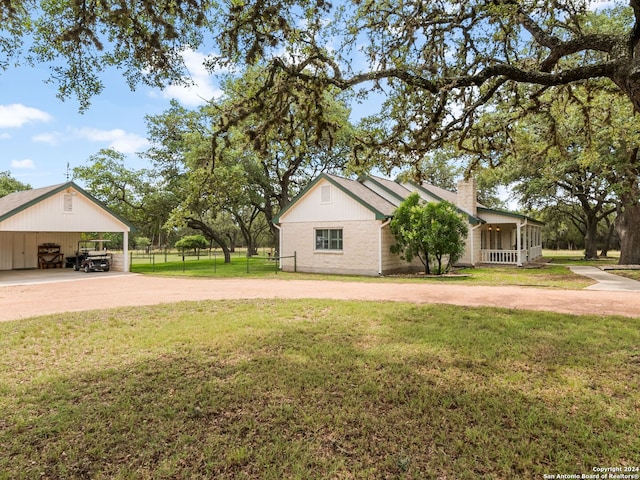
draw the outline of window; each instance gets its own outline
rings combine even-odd
[[[316,250],[343,250],[343,229],[317,229],[315,237],[316,246]]]

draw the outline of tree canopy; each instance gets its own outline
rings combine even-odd
[[[27,190],[31,189],[31,186],[20,181],[11,176],[9,171],[0,172],[0,198],[14,192],[20,191]]]
[[[184,81],[186,70],[180,55],[185,49],[206,46],[216,52],[209,60],[210,68],[260,64],[323,88],[330,84],[343,90],[361,86],[387,89],[403,97],[407,109],[420,116],[428,113],[430,126],[462,127],[475,108],[496,96],[507,94],[513,83],[523,82],[549,87],[592,78],[607,78],[631,100],[637,112],[640,108],[639,50],[640,46],[640,0],[616,5],[615,21],[593,22],[593,2],[586,0],[542,0],[531,2],[508,0],[431,1],[408,1],[390,4],[386,0],[348,1],[332,4],[324,0],[251,0],[228,2],[153,0],[64,0],[53,2],[32,0],[0,1],[1,44],[8,57],[0,64],[7,69],[10,59],[49,63],[62,97],[75,94],[85,103],[103,88],[99,74],[105,67],[118,66],[132,86],[141,81],[154,85]],[[465,106],[453,117],[451,105]]]

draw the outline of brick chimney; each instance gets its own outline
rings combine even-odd
[[[457,206],[476,217],[477,214],[477,184],[475,178],[471,178],[467,180],[460,180],[457,185]]]

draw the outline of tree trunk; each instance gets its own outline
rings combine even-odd
[[[189,227],[201,231],[205,236],[212,240],[219,245],[222,250],[224,254],[225,261],[223,262],[226,264],[231,262],[231,254],[229,249],[226,243],[221,235],[220,235],[209,226],[200,220],[190,217],[186,218],[188,228]]]
[[[607,232],[604,239],[603,244],[602,251],[601,249],[600,257],[608,257],[608,251],[611,247],[611,243],[612,239],[615,229],[614,223],[610,221],[608,217],[604,217],[607,224]]]
[[[598,223],[595,219],[585,215],[586,230],[584,239],[585,241],[585,259],[598,259],[597,248],[597,231]]]
[[[621,250],[619,264],[623,265],[640,264],[640,201],[636,201],[634,204],[625,206],[616,219],[615,223],[615,227],[619,237]]]

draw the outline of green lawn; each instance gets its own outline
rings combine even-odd
[[[640,281],[640,270],[607,270],[608,273],[610,273]]]
[[[222,255],[217,255],[210,258],[204,254],[199,260],[194,256],[185,257],[185,262],[178,254],[170,254],[165,257],[161,254],[156,255],[155,260],[149,257],[134,257],[131,269],[134,272],[154,275],[202,277],[253,277],[286,279],[345,280],[368,282],[454,282],[458,284],[500,286],[508,285],[517,286],[527,286],[545,288],[582,289],[594,283],[591,279],[572,273],[569,268],[570,263],[557,264],[555,258],[552,263],[535,268],[518,268],[510,266],[497,266],[463,269],[457,270],[458,277],[443,276],[439,278],[418,276],[363,277],[279,272],[275,262],[263,256],[248,259],[241,252],[233,255],[230,264],[225,264]]]
[[[596,466],[640,466],[640,319],[592,316],[583,317],[529,312],[371,302],[301,301],[249,301],[197,302],[59,315],[0,324],[0,479],[112,478],[123,479],[441,478],[458,479],[497,478],[542,478],[544,474],[590,474]]]
[[[185,256],[183,261],[181,255],[172,254],[170,255],[158,255],[154,257],[133,257],[131,267],[132,272],[149,274],[179,276],[206,277],[261,277],[274,275],[278,273],[278,263],[265,257],[258,257],[246,258],[246,256],[237,254],[232,256],[231,263],[225,265],[223,255],[210,256],[204,254],[200,257],[192,256]]]

